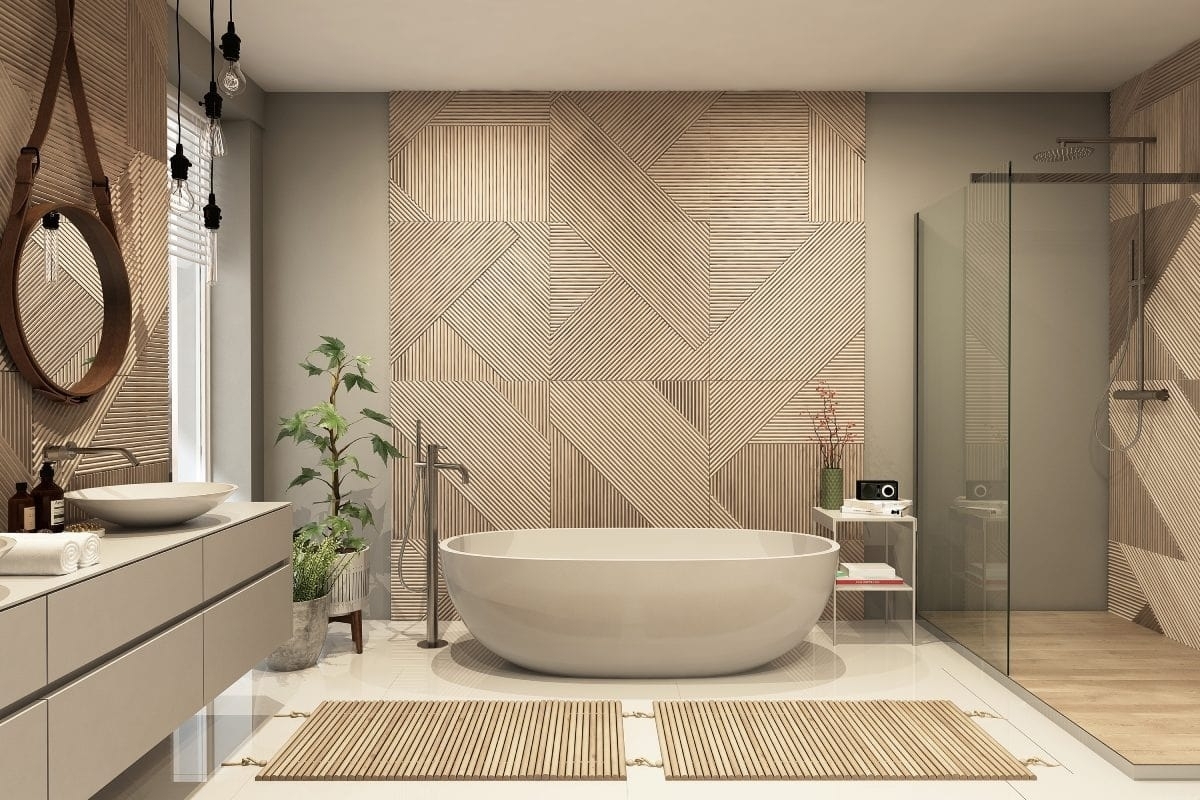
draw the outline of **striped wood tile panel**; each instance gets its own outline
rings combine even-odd
[[[168,274],[166,255],[165,100],[166,19],[161,6],[148,0],[77,0],[77,42],[90,109],[105,172],[112,181],[116,218],[131,285],[134,331],[122,372],[109,387],[84,404],[70,407],[35,397],[13,372],[7,353],[0,354],[0,479],[9,484],[29,479],[44,445],[72,440],[81,444],[130,443],[147,465],[131,470],[114,460],[90,461],[80,468],[78,459],[60,464],[58,482],[83,487],[135,481],[166,480],[169,472],[169,400],[166,383],[167,336],[166,317]],[[9,199],[16,152],[28,139],[54,36],[54,4],[37,0],[8,0],[0,5],[0,28],[9,34],[0,53],[0,197]],[[29,312],[39,355],[45,352],[49,370],[65,385],[82,375],[95,343],[94,331],[85,330],[90,314],[95,321],[99,312],[96,273],[74,265],[76,248],[67,243],[68,265],[58,295],[39,284],[41,264],[32,264],[21,280],[39,300],[31,300]],[[64,84],[60,91],[35,190],[36,197],[93,204],[69,90]],[[72,325],[66,327],[60,318],[62,307],[71,307]],[[39,323],[39,303],[48,312]]]
[[[615,701],[327,701],[322,703],[257,777],[257,781],[376,780],[624,780],[626,775],[621,705]]]
[[[1165,387],[1172,393],[1170,402],[1146,404],[1144,434],[1137,447],[1110,457],[1110,481],[1108,609],[1115,615],[1161,632],[1177,641],[1200,649],[1200,598],[1194,589],[1200,582],[1200,525],[1194,512],[1199,502],[1200,403],[1195,391],[1200,374],[1200,344],[1195,327],[1200,301],[1200,185],[1160,185],[1148,187],[1146,372],[1150,387]],[[1159,172],[1195,172],[1200,167],[1200,46],[1199,39],[1113,90],[1110,100],[1110,129],[1113,136],[1153,135],[1159,140],[1147,148],[1148,170]],[[1113,187],[1110,193],[1110,354],[1114,364],[1128,330],[1127,281],[1130,260],[1129,241],[1136,233],[1136,198],[1133,187]],[[1137,425],[1133,404],[1112,402],[1108,419],[1115,433],[1128,441]],[[1136,147],[1113,147],[1110,156],[1112,170],[1135,170]],[[1127,358],[1113,388],[1132,388],[1136,377],[1135,358]]]
[[[841,393],[843,419],[864,426],[865,229],[862,218],[866,98],[855,92],[398,92],[391,96],[389,119],[392,407],[396,419],[423,418],[429,438],[448,444],[477,478],[468,488],[444,480],[441,535],[510,527],[700,525],[808,530],[806,507],[818,484],[810,420],[816,380],[826,380]],[[421,599],[395,588],[393,614],[405,619],[421,615]],[[411,473],[403,466],[394,471],[396,498],[408,497]],[[860,469],[861,447],[849,455],[849,479]],[[395,531],[403,527],[404,502],[395,502]]]
[[[653,703],[667,780],[1033,780],[1036,776],[950,701],[662,701]]]

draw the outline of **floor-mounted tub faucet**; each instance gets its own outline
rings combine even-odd
[[[437,524],[438,506],[438,488],[437,471],[442,470],[453,470],[459,474],[464,485],[469,484],[469,472],[463,464],[440,461],[440,453],[448,448],[431,442],[425,448],[425,460],[416,465],[424,485],[425,538],[428,557],[426,595],[426,639],[417,644],[423,648],[437,648],[446,645],[446,641],[439,639],[437,603],[438,595],[439,553],[439,533]],[[418,457],[420,457],[420,435],[418,427]]]
[[[80,446],[73,442],[68,442],[61,446],[48,445],[44,448],[43,457],[45,461],[58,462],[81,455],[98,454],[117,454],[122,456],[133,466],[139,466],[140,462],[129,449],[120,447],[86,447]]]

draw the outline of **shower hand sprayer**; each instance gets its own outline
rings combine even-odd
[[[423,448],[421,420],[415,422],[415,451],[418,474],[406,508],[397,567],[399,582],[406,591],[426,595],[426,638],[417,645],[423,648],[438,648],[447,643],[438,636],[437,598],[439,568],[437,515],[438,511],[438,490],[437,471],[445,469],[457,471],[464,485],[469,484],[469,472],[463,464],[440,461],[440,455],[446,448],[436,443],[430,443]],[[418,493],[423,488],[424,535],[427,551],[426,557],[425,586],[416,590],[408,584],[403,573],[404,561],[408,546],[412,539],[411,532],[414,511]]]

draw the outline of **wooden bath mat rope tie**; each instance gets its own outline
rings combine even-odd
[[[631,712],[623,712],[621,717],[626,718],[651,719],[655,718],[653,713],[638,711]]]
[[[970,711],[964,712],[967,717],[972,718],[1003,719],[1003,717],[988,711],[982,710],[974,710]]]

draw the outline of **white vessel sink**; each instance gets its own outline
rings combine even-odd
[[[87,514],[121,526],[134,528],[165,527],[181,524],[206,513],[218,505],[237,489],[236,485],[225,483],[179,482],[175,483],[144,483],[98,487],[65,492],[64,497]]]

